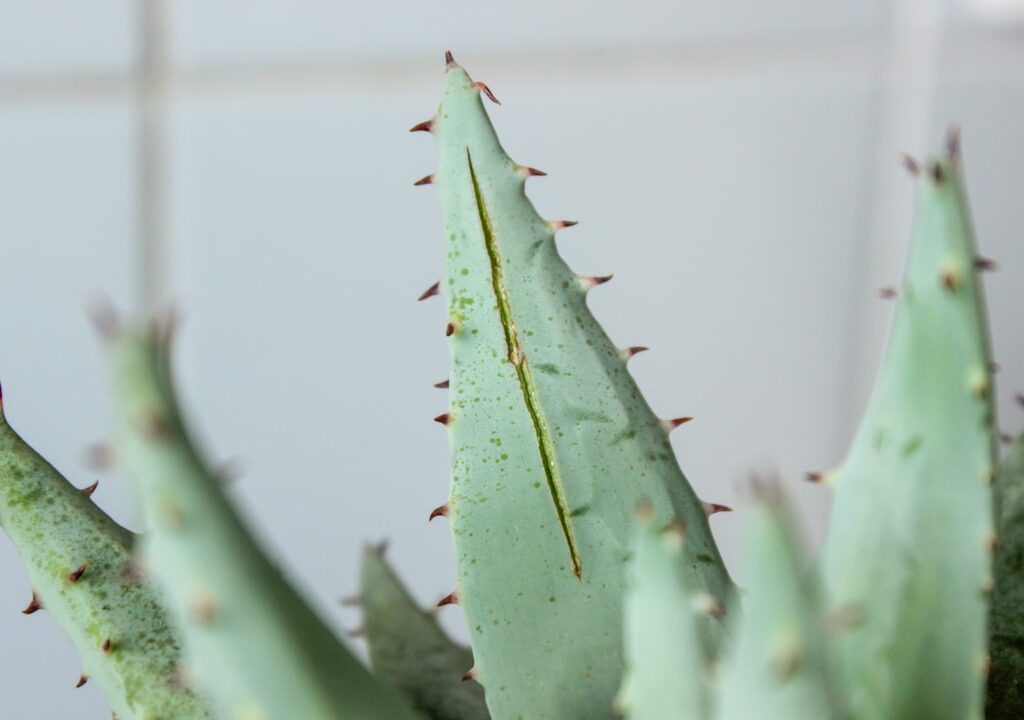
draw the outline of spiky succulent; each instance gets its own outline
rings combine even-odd
[[[865,618],[863,624],[836,639],[840,670],[855,717],[916,718],[960,718],[980,715],[983,699],[988,597],[993,587],[991,556],[995,541],[992,488],[997,463],[992,366],[976,251],[964,192],[957,141],[951,140],[948,156],[931,160],[917,175],[917,209],[914,235],[886,354],[873,396],[846,460],[824,478],[835,490],[833,513],[821,564],[828,600],[836,607],[852,607]]]
[[[366,637],[371,668],[380,679],[401,691],[413,706],[434,720],[485,720],[489,717],[481,685],[465,681],[465,673],[472,665],[472,651],[450,640],[441,628],[435,614],[421,609],[404,587],[384,557],[384,546],[367,546],[363,552],[358,603],[362,609],[363,621],[361,632]]]
[[[170,362],[170,333],[163,324],[147,332],[118,331],[111,340],[115,393],[119,422],[115,450],[138,489],[150,530],[142,542],[142,561],[163,592],[164,600],[181,628],[186,647],[186,670],[224,718],[300,718],[311,720],[359,720],[376,717],[411,720],[417,716],[371,676],[304,601],[261,550],[223,494],[221,479],[211,470],[189,438],[173,389]]]
[[[433,133],[440,149],[438,168],[429,178],[441,196],[446,244],[445,276],[439,287],[447,301],[451,364],[449,410],[441,417],[448,430],[452,454],[452,485],[445,511],[452,528],[460,568],[455,593],[467,619],[475,657],[474,678],[486,688],[489,709],[497,718],[609,717],[622,672],[622,590],[635,506],[645,499],[658,523],[682,518],[691,537],[679,558],[694,587],[725,604],[732,586],[709,529],[704,507],[682,475],[669,442],[669,431],[686,419],[660,420],[651,411],[625,366],[631,352],[614,346],[585,305],[587,292],[608,278],[576,275],[559,257],[554,236],[569,223],[541,219],[524,193],[525,182],[538,172],[513,161],[503,150],[480,100],[488,86],[475,82],[448,54],[443,101],[433,119],[416,127]],[[722,633],[718,617],[701,621],[716,640]]]
[[[991,668],[988,684],[986,715],[991,718],[1018,718],[1024,710],[1024,591],[1024,434],[1021,434],[1005,457],[997,477],[997,542],[994,563],[995,588],[992,597],[989,633],[989,648]]]
[[[0,524],[15,544],[29,572],[33,590],[25,615],[45,609],[70,637],[83,661],[79,686],[91,679],[100,686],[117,716],[126,720],[148,720],[159,717],[212,718],[208,706],[180,683],[180,644],[155,590],[134,568],[132,554],[137,538],[106,515],[91,499],[96,484],[80,489],[73,486],[10,427],[4,414],[0,395]]]
[[[446,425],[452,450],[451,495],[432,514],[450,521],[459,569],[456,589],[440,603],[463,606],[473,649],[451,642],[432,614],[419,609],[375,547],[364,550],[360,596],[372,674],[342,645],[261,550],[189,436],[171,382],[169,325],[158,323],[145,330],[109,326],[118,426],[115,449],[142,501],[149,530],[138,539],[119,527],[14,434],[0,413],[0,523],[20,548],[36,591],[27,612],[44,605],[66,630],[121,719],[360,720],[598,720],[623,714],[630,720],[911,720],[999,720],[1024,717],[1024,443],[1020,439],[998,472],[992,367],[979,271],[990,265],[976,256],[956,141],[943,157],[912,167],[917,185],[917,220],[889,345],[872,399],[845,461],[832,472],[811,475],[836,491],[828,542],[816,563],[808,561],[792,514],[776,483],[750,483],[747,588],[736,591],[711,536],[707,516],[723,507],[697,499],[676,462],[667,434],[689,418],[655,418],[625,366],[638,348],[616,348],[587,309],[586,292],[607,279],[573,274],[557,253],[555,234],[574,223],[541,219],[525,196],[526,179],[543,173],[510,160],[499,143],[480,96],[495,97],[447,54],[443,102],[433,118],[412,128],[434,134],[441,152],[437,170],[417,183],[437,187],[444,212],[445,276],[423,295],[444,294],[452,362],[449,409],[436,419]]]

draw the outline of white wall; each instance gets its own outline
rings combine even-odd
[[[1019,173],[1024,157],[1024,27],[980,20],[942,0],[699,3],[644,0],[598,10],[584,1],[340,3],[327,0],[179,0],[172,2],[0,0],[0,371],[8,416],[20,431],[80,486],[97,477],[82,462],[84,448],[109,429],[105,368],[82,308],[99,292],[132,314],[173,299],[186,315],[178,357],[186,401],[216,458],[240,458],[245,471],[233,491],[272,547],[340,629],[358,622],[333,601],[352,590],[359,543],[389,537],[395,562],[425,603],[448,592],[455,572],[447,528],[425,517],[447,494],[447,445],[431,418],[445,408],[445,396],[429,386],[448,374],[442,304],[413,302],[442,269],[440,215],[433,189],[410,186],[435,163],[432,140],[405,132],[437,107],[445,47],[504,101],[491,113],[512,155],[551,173],[529,187],[542,214],[582,220],[559,238],[563,253],[580,272],[615,272],[615,281],[592,295],[594,311],[617,341],[654,348],[631,365],[657,412],[697,416],[674,439],[684,468],[704,498],[734,504],[737,485],[753,470],[778,470],[797,496],[813,540],[823,532],[828,492],[800,482],[804,470],[826,468],[840,458],[869,389],[890,309],[875,296],[876,287],[897,282],[909,227],[910,182],[895,162],[899,152],[937,150],[946,124],[960,122],[981,247],[1003,267],[988,283],[1005,428],[1021,427],[1012,391],[1024,389],[1024,348],[1015,319],[1024,303],[1024,214]],[[10,543],[0,539],[0,718],[107,718],[107,709],[95,686],[74,690],[79,661],[49,617],[18,614],[29,598],[28,582]],[[116,474],[102,476],[97,502],[131,526],[134,519],[128,491]],[[735,564],[742,512],[713,519],[727,558]],[[458,631],[457,609],[445,618]]]

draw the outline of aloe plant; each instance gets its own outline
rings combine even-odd
[[[471,650],[452,641],[440,627],[435,611],[421,610],[384,557],[384,546],[369,545],[364,548],[360,577],[360,593],[356,601],[362,610],[363,622],[360,633],[366,637],[371,667],[375,675],[403,693],[412,706],[434,720],[485,720],[489,717],[481,685],[463,680],[473,663]]]
[[[715,600],[694,590],[680,560],[687,539],[685,526],[677,521],[663,527],[656,525],[650,505],[644,504],[639,509],[627,574],[628,579],[624,605],[624,626],[626,669],[615,705],[629,720],[671,720],[678,718],[705,720],[711,717],[711,661],[706,633],[701,633],[700,614],[708,611],[721,612]]]
[[[164,600],[181,627],[185,643],[188,674],[214,703],[221,717],[298,718],[313,720],[384,718],[411,720],[417,715],[372,677],[304,601],[260,549],[226,499],[220,478],[211,470],[189,438],[173,389],[170,364],[170,334],[164,322],[145,332],[121,330],[110,340],[119,423],[115,451],[137,486],[149,527],[142,549],[144,565],[162,589]]]
[[[502,148],[481,102],[481,94],[494,98],[487,86],[475,81],[447,55],[444,97],[434,118],[413,128],[429,130],[437,139],[441,160],[429,180],[440,192],[444,214],[446,271],[439,288],[447,301],[451,365],[449,410],[441,417],[448,430],[452,455],[452,486],[443,510],[451,524],[460,568],[455,594],[466,615],[475,655],[474,679],[485,686],[490,710],[497,718],[611,717],[611,703],[622,676],[622,588],[634,506],[645,498],[660,523],[679,516],[687,525],[690,538],[680,558],[696,588],[726,602],[732,585],[709,529],[705,510],[680,470],[669,443],[669,432],[686,418],[664,421],[652,413],[625,366],[631,351],[614,346],[587,308],[586,293],[608,278],[576,275],[559,257],[554,236],[571,223],[541,219],[524,194],[525,182],[539,172],[510,159]],[[709,633],[720,636],[719,619],[708,617]],[[582,661],[565,662],[567,654]]]
[[[963,186],[958,144],[954,138],[945,157],[933,159],[916,172],[917,220],[904,280],[899,296],[887,353],[871,402],[845,462],[824,478],[835,490],[835,502],[821,566],[830,603],[854,608],[866,618],[864,626],[837,639],[841,670],[856,717],[917,718],[969,717],[981,713],[986,661],[986,614],[993,583],[991,561],[995,538],[992,489],[997,460],[991,356],[975,246]]]
[[[996,486],[998,503],[997,524],[997,542],[994,563],[995,584],[991,610],[989,648],[991,659],[991,672],[988,679],[986,715],[991,718],[1007,718],[1019,717],[1024,706],[1024,587],[1024,433],[1018,437],[999,470]]]
[[[80,489],[71,484],[12,429],[5,416],[0,392],[0,525],[14,542],[28,570],[32,585],[31,598],[23,612],[28,616],[45,609],[67,633],[82,659],[82,673],[76,682],[80,686],[93,679],[100,686],[117,715],[128,720],[150,718],[168,714],[190,718],[212,718],[204,702],[179,683],[180,644],[152,586],[133,568],[132,551],[137,538],[106,515],[91,499],[96,483]]]
[[[749,586],[743,614],[736,613],[734,646],[721,674],[716,717],[720,720],[743,720],[754,717],[817,720],[839,720],[850,717],[832,675],[833,670],[828,643],[826,612],[817,579],[809,568],[795,520],[779,488],[771,483],[756,482],[751,486],[754,496],[747,551]]]
[[[435,418],[446,427],[453,453],[449,498],[430,514],[451,524],[458,567],[457,586],[438,605],[463,607],[472,648],[455,643],[440,629],[435,612],[420,609],[375,547],[364,549],[359,597],[371,668],[362,665],[264,553],[193,441],[173,390],[168,323],[123,328],[107,322],[118,425],[113,449],[143,503],[148,529],[138,539],[117,525],[35,453],[0,419],[0,522],[22,552],[36,592],[26,612],[46,606],[72,639],[118,717],[135,719],[590,720],[624,715],[630,720],[843,719],[999,720],[1024,717],[1024,526],[1022,438],[998,470],[992,365],[979,271],[990,268],[975,249],[955,137],[943,158],[909,163],[917,184],[917,220],[888,347],[875,391],[846,458],[836,470],[810,477],[836,490],[832,524],[818,561],[808,560],[792,512],[775,483],[750,484],[747,588],[735,589],[710,532],[708,516],[727,507],[697,499],[675,460],[668,433],[690,418],[655,418],[625,364],[640,348],[616,348],[587,308],[586,293],[609,278],[577,275],[559,257],[555,237],[574,223],[541,219],[525,195],[525,182],[544,173],[509,159],[498,140],[480,97],[496,100],[488,86],[474,80],[447,54],[443,100],[433,118],[412,128],[435,135],[441,153],[437,170],[416,183],[436,186],[444,210],[445,275],[422,296],[444,295],[452,363],[448,411]]]

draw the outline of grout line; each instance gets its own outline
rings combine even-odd
[[[139,59],[132,90],[138,121],[138,216],[139,268],[137,294],[137,311],[151,317],[167,297],[170,282],[168,210],[167,206],[168,176],[167,168],[168,150],[167,126],[168,122],[167,43],[167,0],[143,0],[138,7]]]
[[[836,34],[811,37],[721,41],[612,48],[586,48],[528,53],[512,51],[474,53],[463,59],[475,69],[501,65],[504,82],[542,79],[568,83],[599,83],[612,79],[634,79],[639,76],[658,80],[713,81],[723,76],[770,70],[801,73],[858,70],[879,48],[869,35]],[[229,64],[173,69],[161,52],[161,75],[168,92],[177,96],[289,91],[324,88],[365,88],[406,89],[434,81],[442,66],[440,52],[436,58],[419,54],[402,57],[366,59],[362,56],[333,56],[307,60],[255,61],[240,65]],[[125,97],[131,93],[132,74],[109,73],[84,76],[44,76],[0,79],[0,104],[35,103],[51,100],[85,101]],[[143,40],[143,73],[155,57]],[[144,0],[143,9],[165,4],[168,0]]]
[[[112,72],[110,73],[25,76],[0,78],[0,107],[32,106],[51,104],[83,104],[125,99],[130,93],[131,75]]]
[[[708,82],[755,73],[775,72],[796,78],[841,73],[863,74],[881,58],[886,67],[902,73],[909,69],[897,56],[905,58],[912,48],[899,48],[900,39],[917,45],[921,34],[906,26],[887,42],[871,34],[834,33],[830,35],[680,43],[639,47],[569,49],[527,53],[512,52],[476,53],[464,58],[473,68],[502,67],[503,82],[537,81],[589,84],[636,79],[670,82]],[[319,90],[410,89],[435,80],[441,62],[420,54],[403,57],[365,59],[361,56],[328,56],[306,60],[257,61],[241,65],[230,64],[174,69],[166,49],[166,30],[156,30],[152,37],[141,27],[143,56],[140,71],[151,75],[149,82],[165,98],[245,95]],[[110,73],[0,77],[0,107],[54,103],[84,103],[125,100],[139,94],[133,70]],[[1008,80],[1016,78],[1024,61],[1024,48],[1001,32],[957,32],[944,47],[944,65],[954,73]],[[140,25],[146,25],[148,17],[166,17],[166,0],[144,0]],[[898,81],[882,71],[878,79],[891,87]],[[930,0],[901,0],[912,5]],[[896,22],[909,26],[907,18]]]
[[[767,69],[799,70],[810,67],[817,71],[857,69],[862,59],[877,49],[870,38],[835,35],[798,40],[780,38],[742,41],[724,41],[613,48],[581,48],[534,53],[514,52],[478,53],[457,57],[478,74],[484,74],[488,67],[502,66],[502,82],[511,83],[542,78],[547,81],[571,84],[641,78],[712,81],[722,76]],[[270,62],[241,66],[225,65],[187,70],[180,75],[182,86],[193,92],[222,91],[225,87],[237,89],[292,88],[296,86],[325,85],[347,87],[385,87],[402,88],[426,82],[433,83],[443,66],[440,54],[436,57],[419,54],[410,57],[366,60],[361,57],[339,57],[317,61]]]

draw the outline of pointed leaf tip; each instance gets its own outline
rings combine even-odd
[[[961,134],[959,126],[953,125],[948,129],[946,139],[946,149],[948,158],[953,161],[958,160],[960,156],[961,142]]]
[[[73,584],[78,582],[82,577],[88,569],[89,563],[87,562],[80,566],[76,569],[69,573],[67,577],[69,582]]]
[[[645,346],[631,346],[621,350],[620,353],[623,359],[627,361],[634,356],[640,353],[648,351],[650,349]]]
[[[453,591],[438,601],[436,607],[441,608],[450,605],[457,604],[459,603],[459,599],[457,591]]]
[[[42,602],[37,593],[33,591],[31,600],[24,610],[21,611],[23,615],[31,615],[43,608]]]
[[[169,351],[173,344],[181,323],[181,312],[175,305],[169,305],[158,312],[152,319],[149,325],[151,332],[161,349]]]
[[[942,286],[949,292],[956,292],[959,282],[958,274],[955,268],[951,267],[946,267],[941,271],[939,280]]]
[[[121,330],[121,323],[116,311],[108,298],[102,296],[92,300],[87,306],[86,310],[87,314],[100,337],[109,342],[115,340]]]
[[[687,416],[669,419],[663,421],[663,425],[668,433],[680,426],[693,420],[693,417]]]
[[[503,104],[496,97],[490,89],[485,83],[477,81],[473,84],[473,88],[474,88],[482,92],[493,102],[498,105]]]
[[[440,281],[437,281],[425,290],[417,299],[418,301],[422,301],[434,296],[438,295],[440,291]]]
[[[445,54],[445,59],[446,67],[450,67],[456,64],[456,62],[451,51],[446,49]]]
[[[566,220],[555,220],[548,223],[552,231],[556,232],[566,228],[572,227],[578,224],[578,221]]]
[[[583,276],[579,277],[579,283],[584,290],[589,290],[597,286],[609,282],[614,276],[610,274],[603,276]]]
[[[528,166],[518,166],[517,171],[523,178],[536,177],[546,177],[547,173],[539,169]]]
[[[219,481],[226,485],[234,482],[242,475],[244,468],[240,459],[236,458],[230,458],[219,465],[215,470],[214,474]]]
[[[914,176],[918,176],[920,172],[920,166],[917,160],[908,154],[901,154],[901,161],[904,167]]]
[[[702,504],[707,515],[710,516],[717,513],[724,512],[731,512],[734,510],[730,507],[722,504],[704,502]]]
[[[106,470],[111,468],[114,463],[114,458],[112,449],[109,445],[101,443],[96,443],[87,447],[84,454],[84,462],[90,469],[97,470]]]

